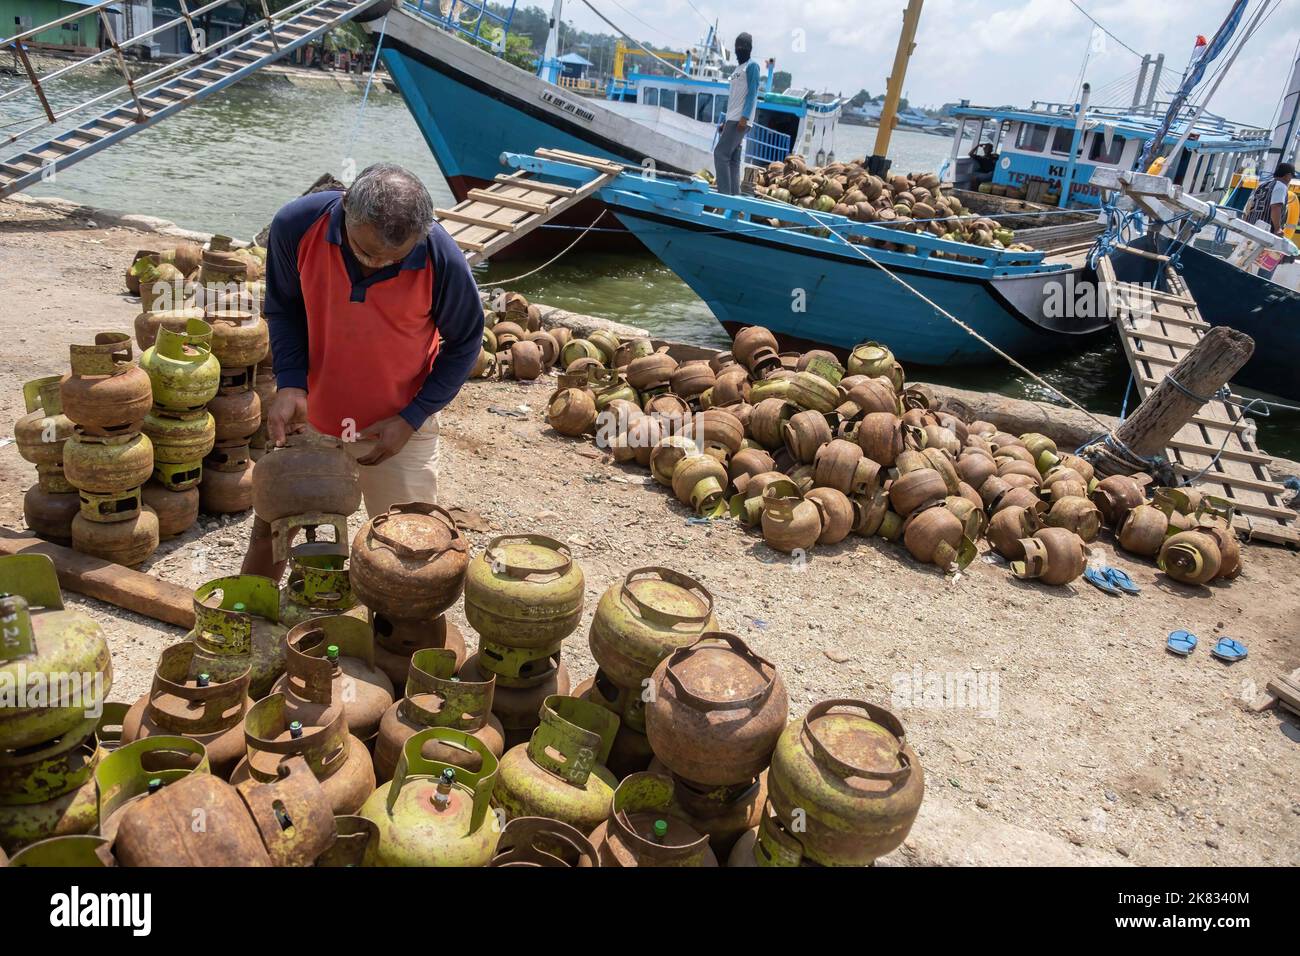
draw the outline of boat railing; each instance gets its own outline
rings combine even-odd
[[[1047,254],[1041,251],[1017,251],[957,243],[926,232],[913,233],[881,224],[860,222],[848,218],[750,196],[720,194],[701,179],[672,179],[629,170],[598,193],[603,200],[649,211],[667,211],[688,216],[725,230],[777,236],[797,247],[825,249],[828,242],[840,247],[855,240],[873,241],[887,245],[871,254],[889,260],[901,254],[905,259],[932,261],[935,267],[957,274],[983,274],[1008,275],[1068,270],[1068,264],[1043,262]],[[598,174],[589,167],[536,155],[505,153],[501,159],[505,165],[569,183],[585,183]],[[914,251],[906,253],[889,250],[898,245]],[[934,259],[936,253],[944,253],[944,258]],[[781,226],[769,225],[774,218]]]
[[[753,165],[766,166],[773,162],[784,161],[791,153],[792,137],[758,123],[751,123],[745,142],[744,162]],[[710,150],[716,147],[721,129],[715,129]]]
[[[182,14],[130,37],[118,38],[108,14],[121,6],[121,0],[107,0],[79,9],[60,18],[0,40],[0,56],[10,53],[22,64],[27,82],[0,93],[0,103],[21,94],[34,93],[42,112],[5,123],[8,129],[34,119],[35,123],[13,133],[5,134],[0,145],[9,145],[91,107],[129,93],[138,116],[144,118],[145,108],[141,101],[158,82],[230,50],[260,31],[266,31],[275,48],[293,41],[290,35],[277,35],[275,29],[321,0],[297,0],[272,13],[266,0],[259,0],[260,16],[246,27],[209,42],[202,25],[206,17],[220,8],[239,6],[241,19],[247,7],[241,0],[213,0],[194,9],[182,8]],[[48,73],[38,74],[30,62],[27,51],[36,36],[68,22],[97,15],[108,46]],[[122,84],[62,110],[55,109],[48,95],[51,84],[91,65],[108,59],[122,80]],[[169,61],[145,75],[133,76],[128,67],[125,50],[180,26],[187,32],[192,49],[191,53]]]
[[[461,35],[488,49],[499,57],[504,54],[516,3],[512,2],[508,10],[503,14],[497,12],[484,3],[478,3],[473,0],[452,0],[448,3],[443,0],[404,0],[402,7],[450,31]],[[500,28],[500,36],[485,32],[485,28]]]

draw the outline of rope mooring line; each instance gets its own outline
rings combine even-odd
[[[490,282],[495,288],[513,284],[538,273],[555,263],[570,251],[590,232],[595,228],[608,211],[605,207],[592,223],[588,226],[567,246],[551,259],[526,273],[508,279]]]

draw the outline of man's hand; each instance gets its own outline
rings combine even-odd
[[[750,120],[744,117],[741,117],[738,122],[738,129],[743,132],[750,128],[751,124]]]
[[[287,435],[301,431],[305,426],[307,419],[307,391],[299,388],[287,388],[278,390],[272,399],[268,408],[264,412],[268,435],[274,445],[278,447],[284,445]]]
[[[360,433],[359,439],[376,439],[376,447],[363,458],[358,459],[358,464],[365,466],[377,465],[399,453],[415,431],[410,424],[400,416],[394,416],[372,424]]]

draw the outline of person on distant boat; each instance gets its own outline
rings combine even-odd
[[[727,111],[723,122],[719,127],[719,137],[714,152],[716,188],[719,193],[736,196],[740,189],[740,173],[745,139],[753,123],[756,111],[760,71],[757,62],[752,59],[753,38],[747,33],[742,33],[736,38],[734,49],[738,66],[731,76]]]
[[[290,433],[307,430],[341,438],[360,467],[360,485],[367,513],[373,518],[398,503],[437,502],[438,413],[453,400],[466,381],[480,350],[485,316],[478,289],[463,252],[435,219],[434,201],[416,175],[394,164],[375,164],[362,171],[347,190],[314,192],[290,202],[277,213],[269,231],[264,312],[268,321],[277,391],[264,414],[270,443],[281,447]],[[273,563],[270,524],[256,518],[242,571],[278,579],[284,568]]]
[[[1271,180],[1262,183],[1255,191],[1247,205],[1246,221],[1266,226],[1275,235],[1286,238],[1288,225],[1291,220],[1291,204],[1299,202],[1290,193],[1290,187],[1295,175],[1295,166],[1289,163],[1282,163],[1277,167]],[[1272,280],[1280,261],[1271,267],[1261,267],[1257,274],[1263,278]]]
[[[974,146],[968,155],[975,163],[976,170],[972,180],[972,187],[978,189],[979,185],[992,181],[999,157],[994,151],[992,143],[985,143]]]

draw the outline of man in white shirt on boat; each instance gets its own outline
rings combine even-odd
[[[736,38],[734,50],[739,65],[730,78],[728,106],[714,153],[716,188],[719,193],[734,195],[739,194],[744,142],[755,116],[759,86],[760,67],[752,58],[752,37],[747,33],[742,33]]]
[[[1295,167],[1288,163],[1282,163],[1277,168],[1271,181],[1263,184],[1252,197],[1248,213],[1248,221],[1264,225],[1276,236],[1285,236],[1288,223],[1289,205],[1292,201],[1289,190],[1295,175]],[[1262,278],[1272,279],[1277,267],[1262,263],[1258,273]]]

